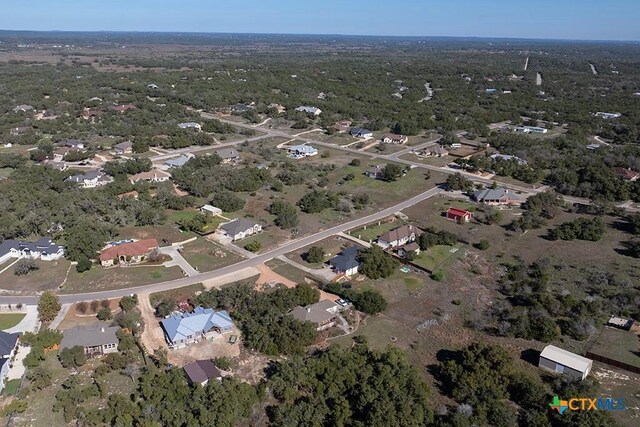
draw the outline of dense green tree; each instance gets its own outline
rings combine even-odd
[[[473,188],[473,182],[459,173],[457,173],[448,176],[446,181],[448,189],[454,191],[471,191]]]
[[[320,263],[324,261],[325,254],[325,250],[321,247],[317,246],[311,246],[304,256],[305,260],[309,263],[314,264]]]
[[[68,368],[76,368],[81,366],[86,363],[86,356],[83,347],[79,346],[75,346],[73,347],[64,349],[59,352],[58,356],[63,367]]]
[[[392,163],[388,163],[384,168],[382,174],[382,180],[389,182],[394,181],[398,178],[403,175],[403,170],[401,166],[397,164]]]
[[[52,293],[47,291],[40,296],[37,308],[38,312],[38,317],[41,322],[50,322],[54,320],[61,308],[61,305],[58,297]]]
[[[374,280],[391,276],[397,267],[398,263],[395,259],[385,253],[382,248],[376,245],[372,245],[370,248],[364,249],[359,251],[358,258],[360,265],[359,272]]]
[[[277,216],[274,221],[276,225],[284,229],[289,229],[297,226],[299,223],[298,213],[296,207],[292,204],[285,200],[275,200],[269,207],[269,213]]]

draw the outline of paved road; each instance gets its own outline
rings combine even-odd
[[[432,197],[445,191],[438,187],[434,187],[414,197],[370,215],[341,224],[318,232],[312,235],[296,239],[270,251],[257,255],[250,259],[243,260],[235,264],[212,271],[170,281],[125,289],[64,295],[60,295],[60,302],[65,303],[74,303],[80,301],[88,301],[98,299],[117,298],[134,293],[153,293],[186,286],[207,280],[215,279],[221,276],[228,275],[248,267],[254,267],[272,259],[312,244],[338,233],[377,221]],[[37,304],[38,296],[0,296],[0,304],[14,304],[18,303],[29,304]]]

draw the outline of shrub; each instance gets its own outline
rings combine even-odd
[[[88,257],[84,256],[78,259],[76,267],[76,272],[81,273],[87,271],[91,269],[93,264],[91,260]]]
[[[436,281],[442,281],[444,278],[444,272],[441,270],[437,270],[431,274],[431,278]]]
[[[84,301],[82,301],[77,303],[76,302],[75,308],[77,313],[82,314],[86,314],[88,310],[88,303]]]
[[[113,318],[112,313],[110,308],[106,307],[104,307],[98,311],[97,316],[98,320],[105,321],[110,320]]]
[[[305,261],[312,264],[320,263],[324,261],[325,254],[325,250],[321,247],[317,246],[312,246],[307,252],[304,256]]]
[[[253,241],[245,245],[244,248],[245,249],[248,251],[256,253],[257,252],[261,249],[262,245],[261,242],[257,241]]]
[[[355,166],[356,167],[361,165],[361,160],[356,158],[357,159],[353,159],[350,163],[351,166]]]
[[[481,250],[485,250],[489,248],[490,247],[490,243],[488,240],[484,239],[483,239],[474,245],[477,249]]]
[[[20,276],[29,274],[32,271],[38,270],[39,267],[35,260],[22,259],[14,266],[14,274]]]

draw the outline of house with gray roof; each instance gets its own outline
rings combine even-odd
[[[85,145],[83,141],[76,139],[65,139],[58,142],[57,145],[62,147],[66,147],[78,150],[81,150],[85,148]]]
[[[118,154],[129,154],[133,152],[132,145],[133,145],[131,141],[125,141],[114,145],[113,148],[117,155]]]
[[[244,238],[262,231],[262,226],[259,224],[249,220],[245,219],[237,219],[226,224],[222,224],[219,228],[221,232],[229,237],[234,241],[244,239]]]
[[[299,306],[293,309],[288,313],[294,318],[302,322],[313,322],[316,326],[316,330],[319,331],[329,328],[335,325],[335,320],[337,316],[340,306],[334,302],[329,300],[324,300],[305,307]]]
[[[234,329],[234,324],[228,312],[224,311],[215,311],[210,308],[196,307],[193,312],[176,314],[165,319],[160,322],[164,332],[166,341],[171,349],[181,348],[203,340],[210,340],[223,333],[230,332]]]
[[[57,260],[63,257],[64,253],[63,247],[54,243],[48,235],[34,242],[11,240],[6,240],[0,243],[0,264],[12,258],[40,259],[44,261],[48,261]]]
[[[231,147],[229,148],[225,148],[214,151],[220,158],[222,164],[227,164],[232,163],[237,161],[241,158],[238,151],[235,148]]]
[[[79,184],[83,188],[93,188],[103,186],[113,182],[113,178],[105,173],[98,171],[91,171],[81,174],[73,175],[66,178],[65,181]]]
[[[300,145],[292,146],[286,148],[289,153],[289,157],[293,158],[298,159],[306,157],[314,156],[318,154],[318,150],[312,146],[305,144]]]
[[[198,131],[202,130],[201,129],[201,125],[199,123],[191,122],[186,122],[182,123],[179,123],[178,126],[179,128],[184,129],[195,129]]]
[[[30,105],[22,104],[21,105],[17,105],[17,106],[13,108],[13,112],[17,112],[15,113],[22,112],[33,111],[34,109],[34,107]]]
[[[472,199],[478,202],[483,203],[490,205],[502,205],[519,204],[521,203],[521,199],[509,192],[506,188],[499,187],[497,188],[490,188],[478,190],[471,194]]]
[[[197,360],[186,365],[184,367],[185,374],[189,383],[193,385],[198,384],[204,386],[212,379],[221,380],[223,376],[221,372],[209,358],[205,360]]]
[[[340,252],[333,258],[329,262],[329,263],[336,273],[341,274],[348,276],[355,275],[358,271],[360,264],[358,260],[358,246],[351,246],[344,249]]]
[[[373,132],[370,130],[363,128],[355,127],[350,130],[350,135],[355,137],[360,138],[368,139],[373,137]]]
[[[176,158],[167,160],[164,163],[165,166],[170,167],[181,167],[194,157],[193,154],[187,153],[188,154],[183,154]]]
[[[77,326],[63,331],[63,337],[60,346],[60,351],[77,346],[79,346],[83,348],[87,356],[92,357],[117,352],[118,343],[119,341],[116,334],[119,329],[119,326],[112,326],[107,322],[99,322],[99,323],[81,326]]]
[[[295,108],[295,111],[302,112],[316,116],[319,116],[322,112],[322,110],[316,107],[308,106],[302,106]]]
[[[0,330],[0,392],[3,390],[10,365],[18,344],[19,333],[8,333]]]

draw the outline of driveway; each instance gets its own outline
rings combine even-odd
[[[167,267],[179,266],[189,277],[198,275],[200,273],[190,265],[178,251],[178,247],[167,246],[165,247],[161,247],[158,249],[159,253],[170,256],[172,260],[164,263],[163,266],[169,268]]]
[[[22,310],[16,310],[10,312],[19,313],[26,313],[26,316],[22,319],[20,323],[13,327],[5,330],[5,332],[11,333],[22,332],[37,332],[40,327],[40,323],[38,319],[37,306],[33,305],[24,305]]]
[[[149,353],[153,353],[157,349],[162,348],[166,349],[167,347],[163,332],[158,320],[154,314],[154,310],[151,305],[148,293],[138,293],[139,308],[141,312],[141,316],[144,322],[144,329],[140,337],[142,343],[146,348]]]

